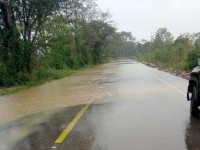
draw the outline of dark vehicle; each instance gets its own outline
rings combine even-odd
[[[191,101],[190,108],[190,112],[191,116],[197,117],[198,115],[199,117],[199,112],[200,112],[198,108],[200,105],[200,57],[198,60],[198,66],[194,68],[190,74],[189,84],[188,86],[187,97],[188,101]]]

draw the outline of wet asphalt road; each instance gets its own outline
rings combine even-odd
[[[5,150],[9,149],[18,150],[46,150],[54,148],[60,150],[147,150],[200,150],[200,119],[190,117],[189,112],[189,102],[187,102],[185,95],[188,81],[180,78],[146,66],[130,60],[122,60],[120,61],[111,63],[109,66],[118,66],[116,70],[109,79],[107,78],[99,83],[102,86],[109,92],[108,96],[103,99],[94,101],[87,111],[83,115],[69,135],[62,144],[54,144],[56,139],[81,109],[83,105],[74,106],[52,111],[34,114],[13,122],[0,126],[0,149]]]

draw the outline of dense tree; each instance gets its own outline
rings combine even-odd
[[[155,34],[152,38],[152,48],[163,48],[161,47],[168,45],[166,44],[170,44],[172,43],[174,38],[173,37],[171,33],[165,28],[159,28]]]
[[[174,41],[173,37],[169,31],[165,28],[161,28],[160,27],[151,41],[147,41],[139,42],[137,45],[137,50],[139,54],[138,57],[141,60],[157,64],[163,67],[169,68],[180,69],[190,70],[191,69],[196,65],[196,58],[198,58],[200,49],[199,44],[199,33],[191,34],[187,33],[179,35]]]
[[[34,48],[35,39],[42,24],[53,15],[53,13],[58,7],[58,1],[50,0],[14,0],[10,1],[6,0],[0,1],[0,31],[1,37],[0,35],[1,45],[1,62],[5,67],[4,72],[7,72],[11,78],[16,79],[20,82],[24,79],[26,72],[31,73],[33,62],[33,58],[36,51],[35,46]]]
[[[108,55],[115,58],[120,57],[128,57],[136,55],[137,51],[137,48],[135,39],[132,34],[133,33],[123,31],[121,32],[117,32],[108,38],[108,42],[109,41],[105,48]]]
[[[119,38],[123,41],[133,41],[134,43],[135,39],[134,37],[133,37],[131,32],[127,32],[123,31],[119,33]]]
[[[43,75],[45,70],[46,69],[77,69],[86,65],[101,63],[106,58],[110,56],[106,49],[110,37],[115,34],[116,30],[111,21],[109,12],[102,12],[98,7],[94,0],[15,0],[2,0],[0,3],[0,79],[0,86],[6,86],[20,84],[33,78],[38,79],[34,76],[35,72],[37,77],[37,70],[43,70]],[[123,36],[131,40],[130,33],[123,35]]]

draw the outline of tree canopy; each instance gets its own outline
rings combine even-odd
[[[0,86],[8,86],[22,84],[33,79],[37,80],[41,75],[40,70],[44,70],[53,69],[57,70],[62,69],[76,69],[91,64],[98,64],[113,56],[114,51],[111,41],[114,43],[121,43],[119,47],[130,48],[132,43],[134,43],[134,39],[130,32],[124,32],[118,33],[116,28],[111,18],[110,13],[101,11],[94,0],[10,0],[2,0],[0,3],[0,66],[1,64],[0,73]],[[115,56],[120,54],[117,52]]]

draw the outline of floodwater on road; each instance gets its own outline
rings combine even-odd
[[[134,61],[125,59],[108,63],[83,72],[73,77],[66,78],[48,83],[42,86],[12,95],[3,97],[0,101],[2,105],[0,111],[10,118],[15,118],[12,116],[22,117],[22,118],[0,126],[0,150],[19,150],[23,149],[32,150],[47,150],[51,149],[66,150],[127,150],[131,149],[138,150],[200,150],[200,118],[196,118],[190,117],[189,110],[189,103],[186,99],[186,92],[188,81],[183,79],[144,65]],[[82,108],[84,103],[93,100],[92,104],[83,115],[64,141],[60,145],[54,142],[66,128]]]
[[[104,90],[102,86],[100,86],[101,83],[114,73],[116,66],[110,67],[106,63],[105,65],[101,65],[94,68],[89,69],[71,77],[67,77],[62,79],[53,81],[45,84],[41,86],[36,87],[14,94],[6,96],[0,96],[0,124],[25,116],[35,113],[54,109],[63,108],[70,105],[74,105],[84,103],[88,101],[94,101],[95,99],[99,99],[109,93],[107,92],[103,92]]]

